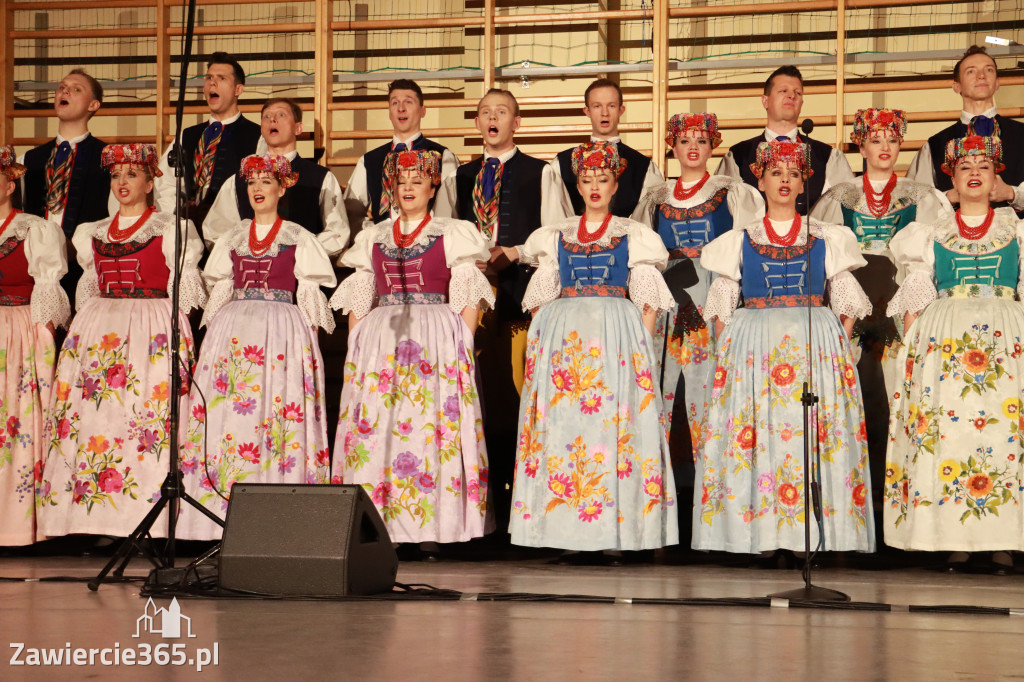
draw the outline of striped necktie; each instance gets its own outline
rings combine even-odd
[[[202,199],[211,180],[214,166],[217,148],[221,139],[224,126],[220,121],[213,121],[205,130],[195,153],[195,180],[196,194],[195,199],[198,201]]]
[[[500,199],[501,183],[504,166],[497,158],[491,157],[486,160],[477,176],[473,191],[473,210],[479,230],[489,241],[492,237],[498,221],[498,206]]]
[[[47,192],[46,201],[46,207],[49,214],[63,212],[66,203],[72,169],[77,146],[74,150],[66,140],[55,146],[49,158],[46,169]]]

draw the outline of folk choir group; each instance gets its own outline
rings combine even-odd
[[[508,526],[512,544],[583,552],[649,550],[679,543],[681,523],[692,522],[692,548],[761,555],[802,549],[810,514],[804,495],[802,384],[807,380],[819,397],[809,428],[819,466],[824,549],[875,551],[874,505],[883,504],[884,543],[902,549],[948,551],[953,569],[980,552],[997,572],[1012,570],[1012,552],[1023,550],[1024,317],[1020,255],[1024,233],[1024,124],[996,113],[997,66],[983,48],[971,47],[953,68],[953,89],[963,100],[961,119],[927,140],[904,178],[893,172],[908,123],[903,110],[857,110],[851,138],[865,161],[857,179],[843,153],[798,131],[804,81],[795,66],[778,68],[764,85],[765,131],[730,148],[714,175],[706,167],[722,136],[714,112],[679,113],[666,124],[679,179],[666,182],[655,163],[619,140],[622,91],[609,79],[592,82],[583,98],[592,138],[546,162],[520,152],[513,141],[521,115],[513,94],[492,88],[476,106],[484,154],[466,164],[419,132],[425,99],[414,81],[396,80],[387,93],[394,139],[362,156],[344,190],[328,169],[296,153],[303,112],[287,98],[266,101],[258,125],[238,113],[245,73],[229,54],[214,54],[203,85],[209,120],[186,129],[162,156],[151,144],[106,144],[89,134],[88,122],[102,104],[102,87],[83,70],[71,70],[54,93],[58,137],[18,158],[8,145],[0,157],[0,545],[21,545],[72,533],[125,536],[159,497],[172,439],[178,439],[186,490],[212,511],[223,515],[235,482],[358,484],[369,493],[396,543],[460,543]],[[325,368],[344,364],[336,437],[328,443]],[[185,507],[178,537],[219,539],[220,527]],[[321,354],[321,343],[345,315],[349,329],[346,354]],[[177,280],[182,342],[171,348],[171,294]],[[887,432],[870,458],[886,465],[872,492],[868,435]],[[169,390],[174,353],[184,366],[180,396]],[[170,401],[180,401],[180,432],[167,433]],[[352,237],[347,213],[365,217]],[[177,191],[172,149],[184,189]],[[176,230],[184,246],[175,262]]]

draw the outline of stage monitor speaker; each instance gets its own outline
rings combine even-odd
[[[219,584],[224,589],[273,594],[300,595],[365,595],[391,591],[397,574],[397,557],[381,517],[364,490],[358,485],[238,484],[232,488],[221,549]]]

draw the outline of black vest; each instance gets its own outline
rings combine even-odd
[[[518,151],[503,165],[499,209],[497,246],[521,246],[532,232],[541,226],[541,189],[542,177],[546,162]],[[521,308],[521,303],[534,268],[517,263],[498,273],[496,312],[502,319],[527,319]],[[456,173],[457,202],[456,208],[459,218],[476,224],[472,197],[476,179],[483,165],[483,156],[459,167]]]
[[[62,230],[69,241],[79,223],[91,222],[108,216],[107,200],[110,194],[110,174],[100,166],[100,154],[106,143],[90,135],[77,144],[62,221]],[[56,145],[56,139],[29,151],[25,155],[26,172],[24,176],[25,195],[24,210],[34,215],[46,216],[46,168],[48,160]]]
[[[233,176],[237,176],[244,157],[255,153],[261,134],[260,126],[242,116],[232,123],[224,127],[217,148],[209,185],[203,200],[197,204],[197,211],[189,213],[201,233],[201,224],[224,182]],[[204,132],[209,125],[209,120],[186,129],[182,132],[184,171],[183,177],[186,195],[191,198],[195,196],[195,155]]]
[[[325,177],[330,172],[327,168],[297,155],[291,163],[292,170],[298,173],[298,182],[286,190],[278,206],[278,213],[283,219],[295,222],[314,234],[320,234],[325,228],[324,220],[320,209],[320,195]],[[235,174],[236,203],[239,215],[243,220],[251,220],[255,215],[247,194],[246,181],[240,176]]]
[[[635,209],[643,193],[643,184],[652,160],[619,141],[617,147],[620,158],[627,160],[626,169],[618,180],[619,186],[611,201],[610,212],[619,217],[630,217]],[[576,177],[572,170],[571,164],[572,154],[575,148],[571,148],[558,153],[557,157],[562,181],[568,193],[575,215],[582,215],[586,204],[577,189]]]
[[[1019,153],[1024,143],[1024,123],[996,114],[995,119],[998,124],[1003,151],[1003,162],[1007,168],[998,175],[1008,184],[1015,187],[1024,181],[1024,154]],[[964,137],[967,133],[967,126],[960,121],[957,122],[929,138],[928,143],[932,159],[934,184],[939,191],[945,192],[953,188],[952,177],[946,174],[941,167],[945,157],[945,150],[947,142],[953,139]],[[993,204],[996,207],[1009,205],[1005,203]]]
[[[388,217],[380,214],[380,201],[382,193],[382,178],[384,162],[387,155],[391,150],[392,142],[387,143],[364,154],[363,159],[370,205],[369,209],[372,219],[375,224]],[[412,150],[421,150],[436,151],[442,155],[448,150],[443,146],[420,135],[412,143]],[[431,200],[429,208],[433,208],[433,200]]]
[[[826,168],[833,149],[830,145],[799,134],[800,142],[810,145],[812,176],[805,182],[804,191],[797,197],[796,206],[797,212],[802,215],[807,215],[810,209],[816,204],[822,193],[825,181]],[[765,141],[764,134],[732,145],[730,150],[738,167],[742,180],[757,190],[758,180],[751,170],[751,166],[756,160],[756,151],[759,144]],[[764,192],[760,193],[764,199]]]

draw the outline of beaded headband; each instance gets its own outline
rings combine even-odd
[[[674,146],[676,139],[689,130],[698,130],[704,132],[711,141],[712,148],[716,148],[721,144],[722,138],[718,128],[717,114],[702,112],[700,113],[685,113],[673,115],[669,121],[667,127],[668,133],[665,139],[668,146]]]
[[[953,139],[947,142],[942,170],[947,174],[952,176],[957,162],[962,158],[968,156],[983,156],[992,160],[995,165],[995,172],[998,173],[1004,170],[1005,166],[1002,162],[1002,144],[999,137],[970,135],[963,138]]]
[[[749,166],[756,177],[761,178],[764,170],[784,162],[795,163],[805,180],[814,174],[811,167],[809,146],[801,142],[783,141],[781,137],[768,142],[761,142],[758,146],[756,152],[756,161]]]
[[[248,155],[242,161],[239,174],[242,178],[247,180],[262,173],[268,173],[274,176],[284,188],[292,187],[298,181],[298,174],[292,170],[289,160],[284,155],[268,154],[261,155]]]
[[[608,170],[614,173],[617,179],[625,170],[628,162],[618,155],[617,145],[603,141],[592,141],[582,144],[573,150],[571,161],[571,167],[574,175],[578,176],[591,170]]]
[[[869,108],[856,111],[854,124],[850,139],[854,144],[861,145],[870,135],[872,131],[879,129],[893,134],[902,142],[906,134],[907,124],[905,112],[901,110]]]
[[[126,144],[108,144],[101,150],[101,167],[108,169],[115,165],[126,165],[147,170],[152,177],[162,177],[162,173],[158,168],[159,156],[153,144],[130,143]]]
[[[0,146],[0,173],[4,174],[11,182],[18,179],[26,172],[26,167],[16,161],[16,155],[13,146],[10,145]]]
[[[406,150],[397,154],[389,153],[388,157],[392,158],[393,165],[391,172],[397,184],[399,174],[403,171],[417,171],[421,175],[429,177],[433,185],[439,185],[441,177],[442,158],[440,152],[428,150]]]

